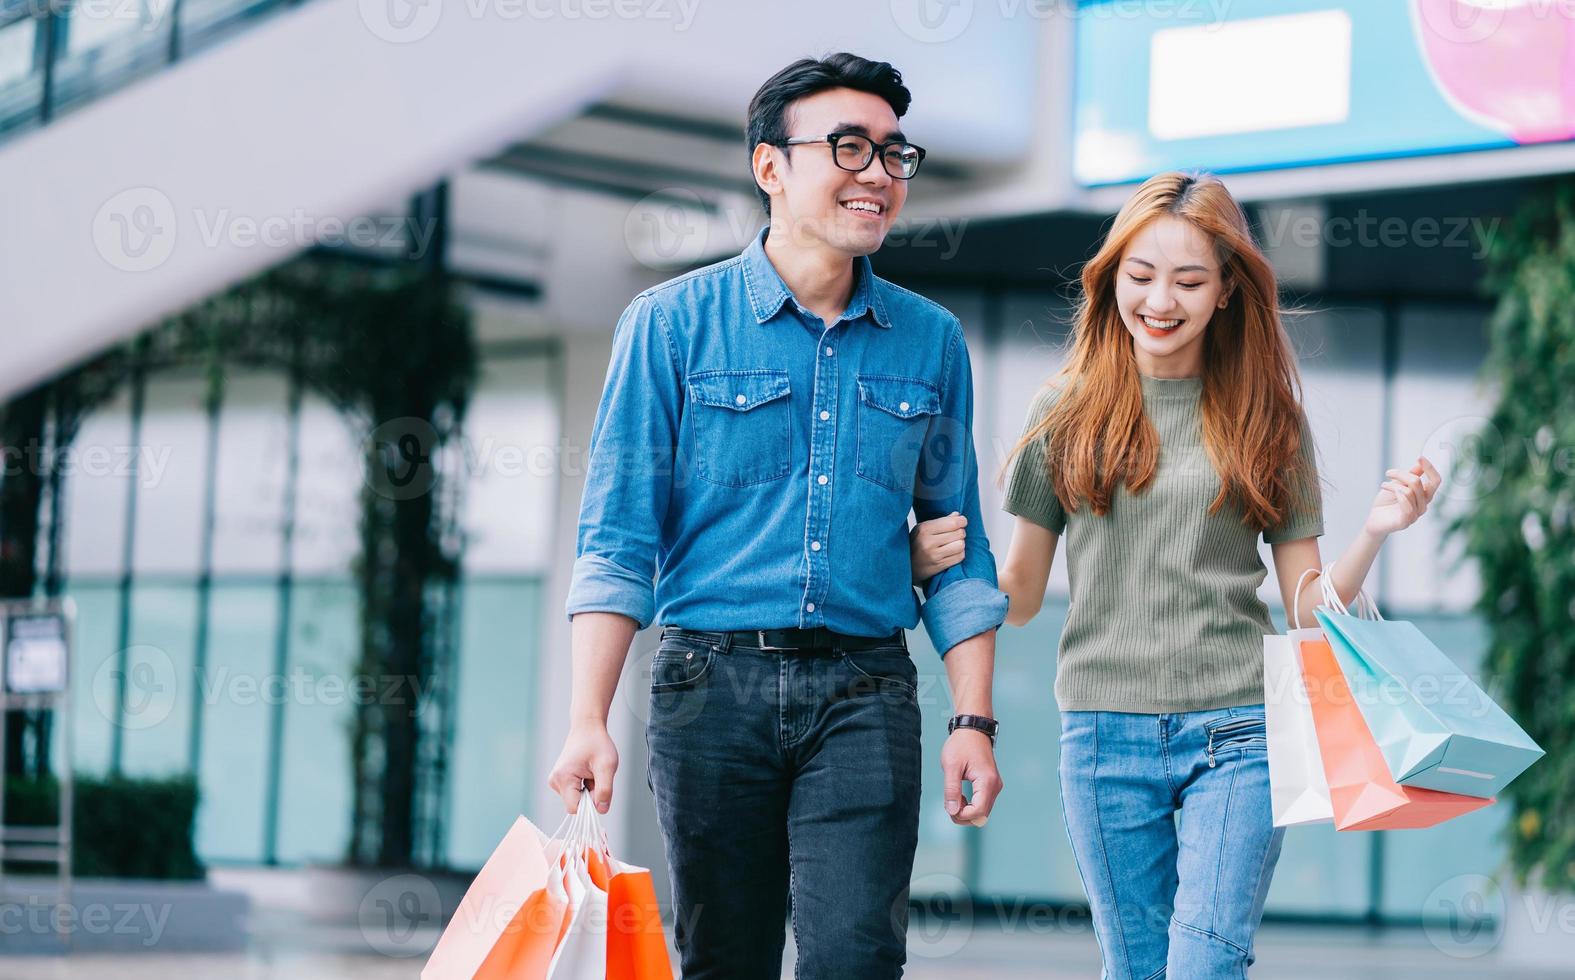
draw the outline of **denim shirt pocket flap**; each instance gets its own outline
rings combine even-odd
[[[789,378],[786,371],[766,369],[754,370],[727,370],[702,372],[689,375],[688,382],[692,397],[698,404],[731,409],[743,412],[790,394]]]
[[[938,414],[940,410],[940,398],[938,389],[927,381],[904,377],[860,375],[857,382],[861,401],[896,417],[905,419]]]

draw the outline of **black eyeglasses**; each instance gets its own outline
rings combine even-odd
[[[827,143],[831,146],[834,161],[839,168],[856,173],[866,170],[878,148],[883,168],[892,178],[910,180],[917,172],[926,152],[922,147],[903,141],[876,143],[867,137],[853,133],[832,133],[825,136],[789,138],[776,145],[782,146]]]

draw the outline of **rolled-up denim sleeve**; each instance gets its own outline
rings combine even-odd
[[[591,436],[588,465],[578,524],[576,554],[566,606],[569,619],[579,612],[613,612],[633,618],[642,630],[654,620],[656,563],[673,480],[681,393],[676,356],[664,319],[649,296],[641,295],[625,311],[615,328],[611,360]]]
[[[959,642],[1000,626],[1005,620],[1009,598],[997,588],[996,568],[982,520],[978,483],[978,465],[973,443],[973,391],[971,366],[961,325],[957,323],[946,351],[940,414],[932,423],[924,445],[913,501],[916,518],[922,521],[958,512],[967,518],[964,560],[927,581],[921,616],[930,640],[942,657]]]

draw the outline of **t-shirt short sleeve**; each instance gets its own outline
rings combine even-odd
[[[1055,494],[1050,473],[1047,468],[1046,440],[1042,438],[1029,442],[1016,457],[1007,483],[1003,508],[1009,513],[1028,519],[1060,535],[1066,527],[1066,513]],[[1047,388],[1039,393],[1031,404],[1021,434],[1025,434],[1042,422],[1054,404],[1057,391]]]
[[[1300,419],[1300,456],[1297,464],[1299,475],[1296,485],[1299,490],[1281,522],[1276,526],[1265,529],[1263,536],[1264,541],[1271,544],[1320,536],[1324,533],[1321,490],[1317,468],[1315,445],[1304,411]]]

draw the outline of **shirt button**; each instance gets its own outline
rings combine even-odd
[[[826,356],[833,356],[835,352],[833,347],[827,346],[825,349]]]
[[[830,411],[822,410],[819,416],[822,421],[829,420],[830,416]]]
[[[902,411],[908,411],[911,405],[905,401],[900,403],[899,408]]]
[[[815,611],[815,605],[812,601],[806,605],[806,611],[812,613]]]
[[[817,552],[821,550],[821,546],[820,542],[816,541],[812,541],[810,545],[812,551],[816,551]]]
[[[735,402],[740,405],[746,404],[746,396],[742,394],[738,394],[735,399]]]
[[[824,474],[820,474],[817,479],[818,484],[824,485],[828,483],[828,477]]]

